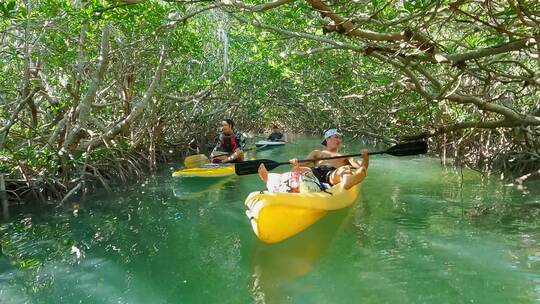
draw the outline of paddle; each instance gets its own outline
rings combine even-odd
[[[187,168],[192,168],[199,167],[204,164],[209,163],[209,161],[208,157],[203,154],[195,154],[197,155],[193,155],[187,156],[184,160],[184,167]]]
[[[184,160],[184,168],[195,168],[200,167],[203,165],[210,163],[209,159],[206,155],[202,154],[195,154],[197,155],[193,155],[187,156]],[[226,155],[228,155],[228,153],[224,152],[220,153],[217,153],[213,156],[216,157]],[[256,147],[252,147],[250,148],[242,150],[245,151],[243,152],[254,150],[256,149]]]
[[[398,144],[384,151],[374,152],[370,152],[369,155],[388,154],[395,156],[406,156],[424,154],[427,152],[427,143],[423,141],[411,142]],[[237,163],[235,165],[235,173],[238,175],[244,175],[257,173],[260,164],[264,164],[267,170],[271,170],[281,165],[288,164],[290,162],[278,162],[266,159],[259,159],[257,160],[248,161]],[[361,154],[351,154],[349,155],[345,155],[333,157],[304,160],[299,160],[299,162],[313,162],[321,160],[326,160],[361,156]]]

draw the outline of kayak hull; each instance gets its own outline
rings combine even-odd
[[[284,146],[286,143],[282,141],[259,141],[255,143],[255,146],[260,148],[261,147],[273,147]]]
[[[266,243],[276,243],[289,238],[301,232],[315,223],[325,215],[328,211],[344,208],[352,204],[358,196],[359,190],[359,186],[346,190],[339,184],[327,190],[329,193],[323,192],[319,192],[303,194],[293,193],[283,193],[253,192],[246,199],[245,204],[248,208],[246,214],[250,220],[252,228],[254,232],[260,240]]]
[[[224,177],[234,175],[235,173],[233,164],[226,165],[209,165],[193,168],[178,170],[172,173],[172,177],[198,177],[209,178]]]

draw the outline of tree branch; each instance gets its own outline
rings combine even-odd
[[[377,58],[383,62],[389,63],[400,70],[404,74],[408,77],[415,87],[415,91],[416,91],[421,95],[428,101],[434,100],[434,96],[430,93],[425,90],[423,85],[420,82],[418,78],[410,69],[406,67],[406,65],[396,60],[390,58],[377,52],[373,52],[372,55]]]
[[[89,145],[93,147],[99,146],[105,141],[111,139],[118,134],[127,126],[131,125],[143,112],[153,95],[157,87],[160,82],[162,73],[165,65],[166,57],[166,50],[163,46],[160,55],[159,63],[151,83],[144,95],[142,99],[136,104],[129,115],[125,118],[116,124],[111,127],[108,131],[98,137],[86,142],[82,142],[79,148],[83,149],[87,149]]]
[[[226,6],[233,6],[237,8],[241,8],[243,10],[253,12],[260,12],[268,10],[273,9],[282,5],[294,2],[296,0],[278,0],[271,2],[263,4],[253,5],[249,5],[237,0],[222,0],[221,2]]]
[[[248,21],[246,18],[230,14],[235,18],[243,23],[249,24],[254,26],[260,28],[266,29],[286,36],[299,38],[303,38],[321,42],[326,43],[332,45],[337,49],[347,49],[363,53],[366,52],[367,48],[368,48],[366,44],[362,46],[358,46],[330,39],[324,37],[306,33],[300,32],[288,31],[271,25],[265,24],[257,20]]]
[[[448,94],[447,99],[456,103],[463,104],[473,104],[479,109],[491,112],[497,113],[504,116],[506,122],[510,123],[514,123],[526,125],[540,125],[540,117],[533,116],[528,114],[520,114],[509,108],[495,103],[487,102],[477,97],[473,96],[466,96],[453,93],[449,95]]]
[[[403,136],[402,139],[407,141],[412,140],[416,140],[423,139],[440,135],[447,133],[454,132],[460,130],[472,128],[493,129],[503,127],[508,127],[508,128],[520,126],[521,124],[516,121],[511,121],[504,119],[503,120],[493,121],[477,121],[463,122],[457,123],[450,125],[441,126],[415,135]]]
[[[501,26],[497,25],[493,25],[487,22],[482,20],[476,16],[462,10],[457,6],[460,5],[456,2],[454,3],[450,3],[447,5],[451,8],[450,9],[460,13],[482,24],[495,30],[499,33],[504,33],[513,36],[527,37],[528,35],[520,33],[512,32],[507,30]]]
[[[215,86],[221,82],[225,79],[225,75],[222,75],[217,79],[212,82],[209,86],[191,96],[184,96],[180,97],[171,95],[169,94],[165,95],[165,97],[178,102],[184,102],[191,101],[189,100],[195,101],[203,99],[209,95]]]
[[[507,53],[513,51],[520,50],[526,48],[528,48],[527,43],[527,39],[523,39],[511,42],[501,45],[487,48],[479,49],[472,51],[460,54],[442,55],[450,62],[455,64],[471,60],[485,57],[503,53]]]
[[[42,88],[40,87],[36,87],[23,99],[20,100],[17,106],[10,117],[5,124],[0,130],[0,149],[3,148],[4,142],[5,139],[9,130],[17,120],[17,118],[19,114],[22,110],[27,102]]]
[[[342,34],[363,38],[376,41],[396,41],[409,40],[406,36],[404,32],[400,33],[395,32],[393,33],[383,33],[357,29],[355,23],[349,19],[346,19],[335,13],[325,4],[320,0],[306,0],[313,8],[319,12],[322,16],[327,17],[334,21],[336,27],[336,31]]]
[[[109,29],[108,25],[104,25],[98,66],[95,72],[94,76],[83,99],[81,101],[78,107],[78,119],[76,124],[73,129],[69,131],[62,148],[67,149],[72,144],[77,144],[79,132],[87,127],[88,120],[90,116],[92,103],[95,99],[97,91],[104,77],[108,62],[109,42]]]

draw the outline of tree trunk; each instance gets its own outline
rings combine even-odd
[[[2,206],[2,209],[3,219],[6,220],[9,218],[9,210],[6,192],[6,188],[5,184],[4,175],[0,173],[0,202]]]

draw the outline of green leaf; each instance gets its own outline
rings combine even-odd
[[[16,2],[14,1],[9,2],[6,6],[6,9],[9,11],[13,11],[15,8]]]

